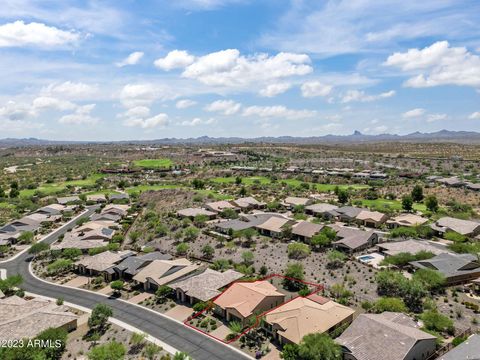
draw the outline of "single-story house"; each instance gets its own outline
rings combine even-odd
[[[451,350],[437,358],[437,360],[472,360],[480,358],[479,354],[480,354],[480,334],[473,334],[460,344],[455,347]]]
[[[128,193],[111,193],[113,194],[109,194],[108,197],[109,201],[124,200],[130,199]]]
[[[283,231],[286,227],[291,226],[296,222],[284,217],[278,217],[272,216],[264,222],[256,226],[256,229],[263,235],[273,237],[280,237]]]
[[[62,215],[49,215],[36,212],[28,215],[21,219],[27,220],[31,220],[40,224],[45,223],[52,223],[61,220]]]
[[[111,240],[115,232],[115,231],[112,227],[118,226],[115,222],[109,221],[103,221],[97,220],[95,221],[90,221],[80,226],[72,231],[72,235],[77,236],[85,240]]]
[[[386,221],[387,225],[391,228],[404,227],[412,227],[421,225],[425,224],[428,220],[428,219],[418,215],[409,213],[405,213],[407,214],[402,214],[390,219]]]
[[[214,300],[214,311],[228,321],[238,321],[245,326],[247,319],[253,315],[258,314],[271,309],[283,303],[285,299],[285,295],[277,290],[270,282],[261,280],[252,282],[238,282],[234,283],[220,296]]]
[[[175,281],[192,273],[197,270],[200,266],[195,264],[184,258],[173,260],[155,260],[140,270],[133,278],[134,281],[143,285],[145,290],[157,290],[159,286],[165,285],[171,282]]]
[[[18,238],[21,234],[21,232],[17,232],[15,233],[0,233],[0,246],[11,245],[16,243],[18,239]]]
[[[403,313],[384,312],[380,314],[360,314],[352,323],[335,341],[342,346],[344,360],[424,360],[428,358],[435,352],[436,346],[436,337],[419,329],[419,325],[412,319]]]
[[[106,196],[103,194],[91,194],[93,195],[88,195],[86,196],[86,200],[90,202],[101,203],[106,203],[107,201]]]
[[[68,205],[66,204],[81,202],[81,198],[80,200],[79,196],[68,196],[66,197],[58,197],[57,199],[57,203],[63,205]]]
[[[215,230],[221,233],[227,234],[230,230],[235,231],[240,231],[255,227],[263,223],[272,217],[285,218],[283,215],[275,213],[259,213],[257,214],[240,214],[239,219],[226,220],[215,223]]]
[[[134,255],[134,253],[130,251],[120,251],[118,252],[107,251],[91,256],[86,256],[79,260],[74,263],[76,270],[81,274],[87,274],[91,276],[102,274],[109,268],[116,264],[120,263],[124,259],[130,256]]]
[[[78,316],[72,313],[64,306],[57,306],[55,302],[36,298],[29,300],[24,299],[17,296],[11,296],[7,298],[0,299],[0,339],[7,340],[19,340],[25,338],[32,338],[38,335],[43,331],[49,328],[61,328],[70,331],[76,329]]]
[[[243,210],[258,209],[263,208],[267,205],[266,204],[265,202],[261,202],[252,197],[243,197],[232,201],[233,205]]]
[[[130,205],[124,204],[108,204],[101,210],[101,214],[112,214],[119,215],[122,217],[126,216],[128,213],[129,208],[130,210]]]
[[[0,233],[12,233],[28,231],[33,232],[37,231],[40,227],[40,222],[34,219],[23,217],[23,218],[15,220],[0,228]]]
[[[366,209],[350,206],[345,206],[332,210],[327,213],[331,218],[336,218],[340,221],[347,222],[351,222],[355,221],[358,214]]]
[[[296,207],[297,206],[305,206],[310,205],[313,201],[314,200],[309,198],[295,197],[288,197],[284,199],[285,200],[281,203],[285,206],[292,209]]]
[[[338,206],[332,204],[326,203],[319,203],[315,204],[309,205],[305,207],[305,212],[308,214],[320,217],[325,217],[323,216],[329,217],[329,212],[338,208]]]
[[[322,229],[324,225],[317,224],[307,221],[301,221],[296,224],[292,226],[292,235],[296,237],[299,240],[305,242],[309,242],[313,236],[317,235]]]
[[[448,286],[460,284],[476,279],[480,277],[480,263],[475,255],[471,254],[442,253],[430,259],[416,261],[409,263],[417,269],[430,269],[439,271],[445,278]]]
[[[206,302],[217,296],[221,293],[220,290],[235,281],[243,277],[243,274],[230,269],[223,272],[216,271],[211,269],[207,269],[202,273],[191,276],[183,280],[177,281],[170,284],[168,286],[175,290],[176,294],[178,300],[192,304],[199,301]]]
[[[52,204],[45,206],[38,209],[34,212],[36,213],[48,215],[60,215],[65,211],[69,210],[70,209],[66,206],[59,204]]]
[[[205,206],[206,209],[214,212],[219,213],[227,209],[230,209],[235,211],[239,211],[239,208],[236,206],[227,201],[223,200],[222,201],[218,201],[214,202],[206,203]]]
[[[442,178],[436,179],[436,183],[437,182],[450,187],[461,187],[465,185],[465,181],[462,180],[456,176],[452,176],[454,177]]]
[[[105,213],[95,213],[89,218],[93,221],[102,221],[117,222],[121,220],[122,218],[122,216],[117,214]]]
[[[376,211],[362,210],[358,215],[357,213],[356,219],[359,224],[368,227],[372,227],[377,228],[381,226],[388,218],[386,214]]]
[[[433,230],[439,234],[443,235],[446,231],[453,231],[466,236],[473,237],[480,234],[480,223],[475,221],[465,220],[449,217],[442,217],[434,223],[430,225]]]
[[[109,281],[116,279],[131,280],[143,268],[148,265],[155,260],[171,260],[173,256],[160,252],[157,251],[137,256],[130,256],[124,259],[119,263],[109,268],[105,271],[105,275]]]
[[[205,216],[211,219],[215,218],[217,215],[217,213],[212,211],[207,210],[202,208],[188,208],[177,211],[177,216],[183,218],[189,218],[193,220],[196,216]]]
[[[334,225],[330,225],[331,228],[336,231],[337,238],[340,239],[333,242],[333,246],[338,249],[351,253],[361,251],[371,247],[378,243],[378,234],[372,231],[365,231],[360,229],[356,229]]]
[[[298,344],[305,335],[315,333],[328,333],[340,326],[352,322],[355,310],[343,305],[337,303],[329,299],[315,294],[305,297],[299,296],[267,313],[264,317],[265,320],[263,325],[264,329],[272,335],[281,344],[293,343]]]
[[[55,242],[57,243],[52,244],[51,249],[54,250],[60,250],[74,248],[78,249],[85,253],[89,250],[95,248],[103,247],[108,245],[109,243],[108,241],[100,240],[86,240],[78,237],[72,236],[67,236],[61,241]]]
[[[397,255],[400,253],[409,253],[414,255],[422,251],[430,252],[436,255],[438,255],[442,253],[449,252],[445,245],[435,242],[424,240],[409,239],[404,241],[394,241],[376,244],[380,253],[385,256],[392,256]]]

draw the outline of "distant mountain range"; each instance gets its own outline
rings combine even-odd
[[[20,139],[10,138],[0,139],[0,147],[6,148],[13,147],[38,146],[52,146],[78,144],[123,144],[166,145],[189,144],[195,145],[222,144],[262,143],[283,144],[349,144],[388,142],[411,142],[440,143],[444,142],[470,144],[475,143],[480,143],[480,133],[471,131],[456,131],[442,130],[437,132],[427,133],[416,132],[405,135],[387,134],[367,135],[357,131],[350,135],[332,135],[305,137],[284,136],[276,137],[261,137],[248,139],[239,137],[221,137],[217,138],[205,136],[194,138],[168,138],[149,140],[113,141],[66,141],[46,140],[34,138],[26,138]]]

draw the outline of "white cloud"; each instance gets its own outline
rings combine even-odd
[[[293,119],[291,120],[298,119],[309,118],[314,116],[317,114],[316,111],[306,110],[295,110],[286,108],[285,106],[278,105],[276,106],[251,106],[244,109],[242,115],[251,117],[252,116],[257,116],[263,118],[271,118],[276,117],[280,118]]]
[[[13,133],[18,133],[22,136],[25,136],[25,133],[29,131],[42,129],[44,127],[44,123],[26,121],[22,120],[17,120],[5,119],[0,122],[0,131],[5,134],[6,132]]]
[[[209,86],[242,87],[253,84],[275,80],[292,76],[305,75],[313,71],[310,65],[310,59],[307,54],[279,53],[273,57],[266,54],[257,54],[250,56],[244,56],[236,49],[227,49],[196,58],[195,61],[186,67],[182,74],[183,77],[197,80]]]
[[[13,121],[19,121],[35,115],[35,112],[29,104],[24,103],[20,103],[13,101],[9,101],[2,107],[0,107],[0,118],[7,119]]]
[[[214,118],[210,118],[206,120],[202,120],[202,119],[197,117],[191,120],[190,121],[186,120],[182,122],[181,123],[182,126],[193,126],[208,125],[212,124],[216,122],[216,119]]]
[[[286,92],[291,86],[291,84],[287,83],[274,83],[268,85],[264,88],[259,91],[259,94],[264,97],[273,97],[282,93]]]
[[[448,118],[447,114],[429,114],[427,117],[426,121],[429,122],[433,122],[441,120],[444,120]]]
[[[26,25],[21,19],[12,23],[8,23],[0,26],[0,47],[21,47],[34,46],[48,48],[61,46],[75,43],[79,40],[80,36],[79,34],[73,31],[66,31],[53,27],[48,26],[42,23],[37,23],[33,22]]]
[[[393,54],[386,59],[385,65],[397,67],[406,72],[415,72],[419,74],[410,78],[404,83],[404,86],[418,88],[445,85],[471,86],[476,87],[480,86],[480,57],[470,52],[464,47],[451,47],[447,41],[440,41],[422,49],[410,49],[406,52],[402,53],[398,52]]]
[[[134,52],[133,52],[126,57],[126,58],[121,61],[116,63],[116,66],[121,67],[128,65],[134,65],[138,63],[143,56],[144,54],[145,53],[138,51]]]
[[[167,126],[169,122],[167,113],[160,113],[152,117],[143,119],[141,118],[129,118],[124,121],[124,125],[130,127],[139,127],[144,129],[148,129],[156,127],[162,127]]]
[[[160,99],[164,100],[171,99],[175,98],[176,96],[172,91],[162,86],[149,83],[139,83],[137,84],[126,84],[120,92],[119,97],[121,102],[124,107],[129,108],[140,106],[147,106],[151,104],[156,100]]]
[[[189,99],[183,99],[178,101],[177,101],[175,105],[177,109],[183,109],[191,107],[197,104],[197,102]]]
[[[330,85],[324,84],[318,81],[310,81],[302,84],[301,88],[302,96],[305,97],[311,97],[326,96],[330,94],[333,87]]]
[[[91,99],[98,95],[99,90],[97,85],[88,84],[80,82],[67,81],[62,83],[55,83],[51,84],[46,87],[42,88],[41,94],[47,96],[54,96],[63,98],[80,100],[85,99]]]
[[[78,106],[69,101],[59,99],[52,97],[41,96],[34,99],[32,103],[34,110],[47,110],[51,109],[58,110],[62,111],[75,109]]]
[[[365,91],[355,90],[350,90],[342,97],[341,101],[342,103],[346,103],[355,101],[362,102],[369,102],[377,100],[392,97],[397,93],[393,90],[392,90],[375,95],[369,95],[364,92]]]
[[[144,106],[139,106],[128,109],[124,114],[121,115],[130,118],[136,118],[140,117],[141,118],[145,118],[149,116],[150,114],[150,110],[148,107]]]
[[[169,52],[166,57],[158,59],[154,61],[154,65],[158,68],[167,71],[178,68],[183,68],[193,63],[195,58],[194,56],[190,55],[187,51],[181,50],[174,50]]]
[[[470,114],[468,118],[470,119],[479,120],[480,118],[480,112],[472,112],[474,113]]]
[[[74,113],[62,116],[59,120],[59,123],[66,124],[76,124],[74,125],[87,124],[92,125],[97,123],[99,119],[90,115],[91,111],[95,108],[96,104],[89,104],[87,105],[79,106]]]
[[[223,114],[224,115],[232,115],[236,113],[240,110],[241,106],[241,104],[236,102],[232,100],[218,100],[211,103],[204,107],[204,111],[205,110],[209,112],[218,112]]]
[[[404,118],[412,118],[419,117],[425,114],[425,109],[421,108],[416,108],[403,113],[402,116]]]

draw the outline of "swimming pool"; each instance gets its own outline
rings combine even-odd
[[[358,258],[360,261],[367,262],[375,258],[375,257],[368,255],[364,255],[366,256],[362,256]]]

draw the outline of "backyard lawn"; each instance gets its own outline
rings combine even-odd
[[[168,168],[172,166],[174,164],[172,160],[166,158],[163,158],[159,159],[148,159],[136,160],[133,162],[135,166],[145,168],[153,169]]]
[[[389,208],[395,210],[402,210],[402,202],[398,200],[378,199],[373,200],[361,199],[355,199],[353,202],[361,201],[361,205],[367,207],[374,207],[378,209],[384,208]],[[427,210],[425,205],[420,203],[414,203],[413,208],[418,211],[423,212]]]
[[[318,192],[326,192],[333,191],[337,186],[341,189],[361,189],[368,188],[368,185],[362,184],[342,184],[338,185],[334,184],[326,184],[314,183],[314,184]],[[256,183],[263,185],[271,184],[272,183],[270,179],[266,177],[262,176],[256,176],[252,177],[242,177],[242,184],[247,185],[252,185]],[[235,182],[235,177],[218,177],[210,180],[216,183],[230,184]],[[276,182],[283,182],[288,185],[297,187],[301,185],[303,182],[299,180],[295,179],[280,179]],[[311,186],[313,183],[307,183]]]
[[[45,183],[41,185],[35,189],[25,189],[20,191],[20,197],[30,197],[34,195],[38,191],[46,195],[51,195],[63,191],[67,186],[80,187],[84,187],[93,186],[97,180],[102,178],[106,175],[98,174],[94,174],[84,179],[74,180],[52,183]]]

